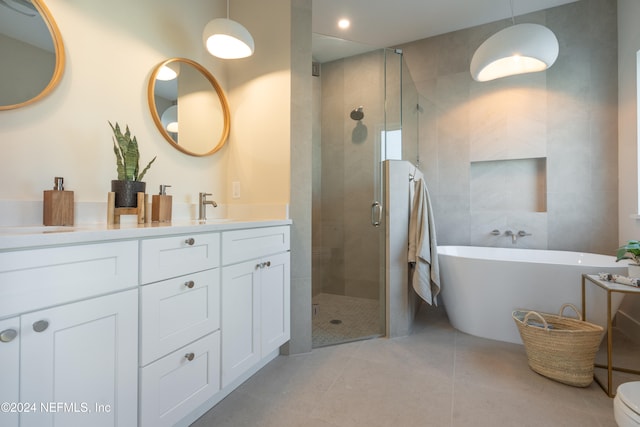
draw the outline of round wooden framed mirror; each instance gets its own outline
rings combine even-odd
[[[0,69],[0,110],[7,110],[22,107],[35,102],[48,95],[59,82],[63,73],[65,61],[64,48],[60,32],[50,12],[42,0],[1,0],[0,5],[0,55],[3,59]]]
[[[148,101],[152,117],[160,132],[168,142],[183,153],[194,156],[205,156],[213,154],[223,147],[228,138],[230,126],[230,113],[225,94],[213,75],[201,65],[194,61],[183,58],[171,58],[157,65],[151,74],[148,87]]]

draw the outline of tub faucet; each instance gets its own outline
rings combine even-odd
[[[519,230],[521,231],[517,231],[519,232],[517,233],[519,237],[531,236],[532,234],[533,233],[528,233],[522,230]]]
[[[506,230],[504,234],[507,236],[510,236],[512,239],[512,243],[515,244],[516,244],[518,236],[518,234],[510,230]]]
[[[199,192],[199,211],[198,220],[203,221],[207,220],[206,219],[206,205],[212,205],[213,207],[217,207],[217,203],[214,201],[210,200],[206,200],[206,197],[213,195],[210,193]]]

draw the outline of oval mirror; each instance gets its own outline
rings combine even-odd
[[[149,105],[153,119],[161,133],[169,143],[184,153],[195,156],[206,156],[214,153],[223,147],[229,134],[230,120],[229,108],[224,92],[214,77],[202,66],[196,62],[185,58],[173,58],[159,64],[153,71],[149,81],[148,92]]]
[[[33,103],[50,93],[60,80],[64,67],[64,48],[58,27],[43,1],[39,0],[0,0],[0,55],[2,62],[0,69],[0,110],[9,110]]]

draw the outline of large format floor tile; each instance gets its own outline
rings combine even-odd
[[[390,339],[380,338],[315,349],[309,354],[278,357],[192,425],[196,427],[288,426],[331,427],[409,427],[432,426],[436,427],[553,426],[584,426],[615,427],[611,400],[595,382],[585,389],[567,386],[538,375],[529,369],[523,346],[474,337],[454,330],[450,325],[443,310],[424,307],[420,311],[412,336]]]

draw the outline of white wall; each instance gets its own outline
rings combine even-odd
[[[205,52],[202,41],[202,29],[211,18],[226,16],[226,2],[222,0],[191,0],[187,3],[171,0],[153,0],[100,2],[85,0],[47,0],[47,4],[61,31],[67,57],[66,69],[59,85],[51,94],[35,104],[19,109],[0,112],[0,183],[0,225],[21,225],[7,222],[19,220],[25,225],[38,224],[41,219],[42,190],[52,189],[54,176],[64,176],[66,189],[74,191],[76,204],[97,203],[98,221],[104,219],[102,206],[116,173],[109,121],[128,124],[140,145],[142,164],[157,155],[157,160],[145,177],[148,193],[155,193],[159,184],[170,184],[175,205],[196,203],[198,191],[211,192],[219,203],[224,204],[230,200],[230,179],[237,171],[243,186],[242,203],[288,203],[289,177],[289,84],[290,50],[288,0],[265,3],[257,0],[240,0],[231,2],[232,16],[246,25],[256,38],[257,54],[253,57],[236,63],[215,59]],[[152,120],[147,103],[147,82],[152,69],[160,62],[171,57],[186,57],[199,62],[211,71],[227,93],[231,108],[232,132],[229,143],[213,156],[198,158],[179,153],[163,139]],[[10,211],[17,205],[21,205],[19,219]]]

